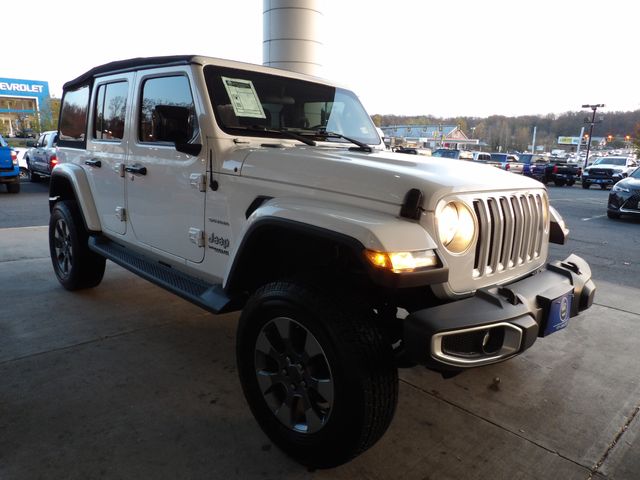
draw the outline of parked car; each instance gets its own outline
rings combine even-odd
[[[636,168],[628,177],[621,180],[614,184],[608,197],[607,216],[610,218],[620,218],[621,215],[629,215],[640,216],[640,168]]]
[[[631,157],[621,156],[609,156],[596,159],[593,164],[587,167],[582,174],[582,188],[587,189],[593,184],[599,185],[601,189],[605,189],[610,186],[612,186],[622,179],[628,176],[638,165],[637,160]]]
[[[58,163],[56,152],[56,147],[58,139],[58,131],[47,131],[42,133],[35,144],[24,156],[28,166],[28,173],[32,182],[38,182],[44,177],[49,178],[53,169]]]
[[[18,138],[36,138],[37,135],[35,131],[32,129],[27,128],[27,129],[22,130],[18,131],[15,132],[15,137]]]
[[[499,162],[501,169],[509,171],[513,173],[521,174],[523,173],[524,165],[519,161],[519,157],[515,154],[497,153],[491,153],[491,160],[494,162]]]
[[[25,158],[26,154],[29,149],[22,147],[14,147],[14,152],[15,150],[17,156],[20,172],[20,176],[21,180],[28,180],[30,176],[28,169],[28,165]]]
[[[532,154],[520,154],[519,159],[524,164],[523,171],[524,175],[529,176],[538,180],[545,184],[552,182],[557,186],[572,186],[580,177],[582,172],[579,164],[575,162],[571,162],[559,157],[550,157]]]
[[[16,152],[8,144],[0,134],[0,184],[5,184],[8,192],[11,193],[19,193],[20,189],[20,173],[17,156]]]
[[[443,148],[439,148],[432,152],[431,156],[444,158],[459,159],[472,159],[472,152],[462,150],[454,149]]]
[[[471,160],[479,162],[490,162],[491,160],[491,154],[486,152],[471,152]]]

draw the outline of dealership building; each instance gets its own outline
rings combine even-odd
[[[50,97],[48,82],[44,81],[17,79],[0,78],[0,132],[10,136],[15,135],[17,131],[29,129],[37,129],[37,125],[44,117],[51,118],[49,102]]]

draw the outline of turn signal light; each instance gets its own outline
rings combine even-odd
[[[371,264],[376,267],[389,270],[396,273],[411,272],[426,267],[432,267],[437,265],[438,261],[434,251],[428,250],[408,252],[379,252],[371,250],[365,250],[365,255]]]

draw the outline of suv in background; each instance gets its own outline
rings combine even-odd
[[[491,153],[491,162],[500,162],[500,168],[504,170],[510,171],[512,173],[521,174],[523,173],[524,165],[519,161],[519,157],[515,154],[497,153]]]
[[[36,142],[28,142],[27,145],[31,147],[25,155],[29,176],[32,182],[37,182],[43,178],[49,178],[53,169],[58,163],[56,152],[56,147],[58,139],[58,131],[45,131],[40,136]]]
[[[0,134],[0,184],[5,184],[8,192],[11,193],[20,193],[20,171],[16,152],[11,148]]]
[[[582,187],[587,190],[593,184],[599,185],[603,190],[610,186],[627,177],[630,173],[634,171],[638,164],[637,160],[630,157],[622,156],[608,156],[596,159],[593,164],[587,167],[582,174]]]
[[[596,289],[587,262],[574,255],[548,265],[549,242],[564,243],[568,232],[559,214],[550,206],[546,189],[537,181],[471,162],[388,152],[357,95],[325,80],[273,68],[199,56],[176,56],[130,59],[99,66],[65,84],[60,113],[59,163],[51,173],[49,243],[54,273],[67,290],[95,287],[102,281],[106,258],[215,314],[241,310],[236,339],[236,359],[243,392],[258,423],[273,442],[305,466],[330,467],[346,462],[373,445],[389,427],[398,399],[398,368],[420,364],[449,376],[470,368],[508,360],[527,350],[536,340],[567,327],[570,318],[591,306]],[[528,381],[524,369],[519,382]]]

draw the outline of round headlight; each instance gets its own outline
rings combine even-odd
[[[473,241],[475,234],[475,221],[474,216],[467,206],[459,202],[448,202],[440,211],[437,215],[437,220],[439,236],[440,241],[446,249],[453,253],[459,254],[467,250]]]

